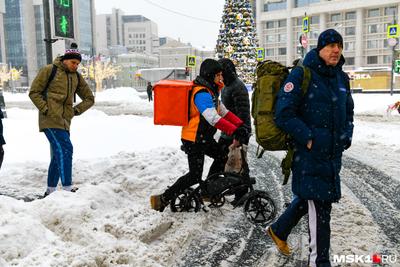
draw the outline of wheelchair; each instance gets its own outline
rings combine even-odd
[[[197,212],[201,210],[207,211],[205,207],[204,201],[211,203],[207,207],[214,208],[221,208],[225,203],[229,202],[234,208],[243,206],[243,211],[246,217],[251,223],[258,224],[268,224],[275,218],[277,210],[274,202],[266,191],[259,190],[255,190],[253,186],[256,182],[256,179],[249,176],[248,171],[241,173],[224,172],[218,173],[209,176],[205,180],[200,182],[196,188],[188,188],[184,190],[171,199],[170,204],[170,208],[172,212]],[[238,193],[242,193],[247,192],[239,199],[231,202],[227,201],[227,196],[232,196]],[[242,166],[248,170],[248,166],[242,150]]]

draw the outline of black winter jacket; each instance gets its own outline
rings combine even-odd
[[[226,107],[226,108],[232,112],[241,119],[244,123],[250,134],[251,130],[250,108],[249,95],[247,89],[244,83],[235,75],[235,79],[232,81],[226,81],[225,86],[222,91],[221,96],[222,102]],[[232,138],[222,133],[222,137],[228,139]]]

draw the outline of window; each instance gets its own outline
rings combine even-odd
[[[385,16],[390,16],[397,15],[397,7],[386,7],[384,13],[385,11]]]
[[[331,18],[332,23],[333,21],[337,21],[341,20],[341,14],[339,13],[335,13],[337,14],[333,14],[332,13]]]
[[[282,19],[284,20],[279,20],[278,23],[278,27],[286,27],[287,23],[286,19]]]
[[[344,50],[347,51],[354,50],[355,46],[355,42],[345,42],[344,45]]]
[[[355,27],[346,27],[345,30],[345,34],[346,36],[350,36],[355,35]]]
[[[266,24],[266,28],[268,29],[270,29],[274,28],[274,21],[267,21]]]
[[[368,33],[377,33],[378,31],[378,25],[374,24],[372,25],[368,25]]]
[[[278,49],[278,54],[281,55],[286,55],[287,51],[286,53],[286,47],[282,47]]]
[[[279,34],[278,37],[278,42],[286,42],[287,38],[286,39],[286,34]]]
[[[268,35],[266,36],[266,40],[267,44],[269,42],[275,42],[275,35]]]
[[[301,26],[302,24],[303,18],[302,17],[298,17],[297,19],[296,17],[296,22],[297,20],[296,24],[297,26]]]
[[[352,20],[356,19],[356,12],[347,12],[345,15],[346,20]]]
[[[377,64],[378,62],[378,56],[368,56],[367,59],[367,64]]]
[[[389,55],[384,55],[383,58],[383,63],[388,64],[386,63],[391,63],[391,56]]]
[[[388,48],[389,46],[386,38],[385,40],[384,38],[383,42],[383,46],[384,48]]]
[[[320,20],[320,17],[318,16],[311,16],[311,20],[310,18],[311,24],[319,24]]]
[[[274,49],[267,49],[265,50],[266,56],[274,56]]]
[[[348,65],[354,65],[355,64],[355,60],[354,57],[347,57],[345,60],[345,64]]]
[[[378,48],[378,40],[368,40],[367,43],[367,48],[369,49],[373,49]]]
[[[314,39],[318,39],[319,35],[319,31],[315,30],[316,31],[311,31],[310,34],[310,38]]]
[[[278,2],[268,3],[264,4],[264,10],[265,12],[279,10],[285,10],[287,6],[286,0],[282,0]]]
[[[309,4],[316,3],[320,2],[320,0],[295,0],[295,7],[297,7],[308,6]]]
[[[368,11],[368,17],[375,17],[380,16],[380,14],[379,9],[371,9],[369,10]]]

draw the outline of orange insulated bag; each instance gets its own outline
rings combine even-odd
[[[175,80],[161,80],[154,85],[154,125],[161,125],[184,126],[188,125],[189,119],[189,108],[190,94],[193,87],[193,81]]]

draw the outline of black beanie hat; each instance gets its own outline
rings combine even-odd
[[[340,44],[343,48],[343,39],[341,35],[336,30],[332,29],[327,29],[319,35],[317,49],[319,51],[329,44],[336,43]]]
[[[209,59],[204,60],[201,65],[200,68],[200,76],[202,77],[209,82],[213,83],[214,82],[214,78],[216,74],[222,71],[222,66],[216,60],[208,58]]]
[[[76,59],[80,61],[82,61],[82,58],[80,53],[78,49],[76,48],[78,47],[76,43],[71,43],[70,47],[71,47],[70,49],[66,49],[65,53],[62,57],[62,60],[72,59]]]

